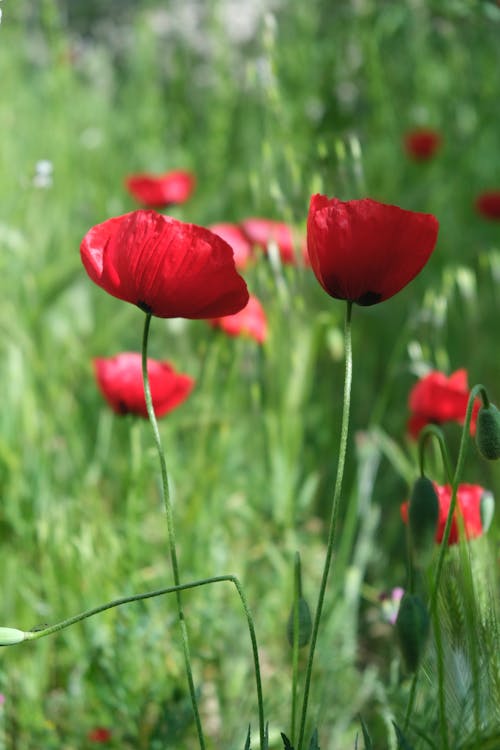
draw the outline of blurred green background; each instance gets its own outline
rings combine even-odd
[[[122,183],[130,173],[185,168],[196,173],[197,191],[190,201],[169,211],[178,218],[203,225],[260,216],[286,221],[304,235],[310,194],[320,192],[347,200],[366,196],[437,216],[441,226],[437,249],[421,275],[402,293],[380,306],[354,310],[354,371],[352,428],[339,547],[317,667],[312,720],[320,726],[321,748],[354,748],[359,711],[369,720],[379,747],[396,747],[389,721],[404,711],[406,692],[397,675],[397,652],[392,632],[381,616],[377,593],[405,583],[405,548],[399,508],[417,471],[416,447],[406,434],[408,391],[429,369],[468,370],[470,385],[481,382],[500,399],[498,351],[500,224],[477,215],[473,205],[478,192],[500,187],[500,8],[493,2],[466,0],[371,2],[236,0],[166,2],[4,0],[0,37],[0,327],[0,458],[1,624],[25,629],[56,621],[111,598],[171,584],[154,449],[149,424],[112,415],[95,387],[90,358],[140,348],[143,313],[94,288],[81,266],[78,250],[82,236],[93,224],[137,208]],[[244,274],[250,289],[263,300],[271,332],[262,350],[250,341],[226,339],[203,322],[153,320],[151,354],[198,379],[190,400],[161,423],[172,480],[183,579],[232,572],[242,577],[255,618],[261,646],[272,748],[288,724],[291,656],[284,633],[292,596],[293,553],[301,549],[305,591],[313,604],[318,584],[337,453],[343,370],[343,305],[325,295],[308,269],[291,266],[276,272],[263,258]],[[173,602],[159,600],[115,610],[46,640],[2,651],[0,746],[22,750],[85,748],[93,726],[110,727],[115,748],[195,747]],[[209,747],[243,747],[249,721],[256,735],[255,698],[245,623],[232,591],[222,586],[186,594],[186,609]],[[440,131],[444,145],[430,162],[414,163],[402,147],[406,131],[424,125]],[[470,450],[464,480],[499,492],[499,473]],[[487,536],[476,543],[478,557],[498,567],[498,518]],[[444,427],[454,457],[461,434],[456,424]],[[433,693],[421,696],[421,710],[432,727]],[[455,730],[464,718],[460,705],[449,719]],[[435,480],[445,483],[436,454]]]

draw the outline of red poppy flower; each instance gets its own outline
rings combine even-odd
[[[280,254],[281,261],[286,264],[295,264],[295,254],[293,236],[292,230],[287,224],[273,220],[260,218],[249,218],[241,222],[241,227],[244,233],[252,244],[260,247],[267,252],[269,245],[274,242],[277,246]]]
[[[255,296],[250,295],[247,306],[237,313],[233,315],[213,319],[208,322],[213,326],[218,327],[231,336],[246,335],[254,339],[259,343],[263,343],[267,337],[267,322],[265,314],[260,301]]]
[[[126,178],[125,183],[128,190],[135,199],[144,206],[151,208],[159,208],[171,205],[184,203],[191,195],[195,186],[195,176],[189,172],[181,170],[176,170],[160,175],[155,175],[146,173],[133,175]]]
[[[457,512],[462,515],[466,539],[470,539],[478,537],[488,529],[493,512],[493,499],[491,493],[478,485],[462,484],[458,486],[456,511],[452,522],[448,544],[457,544],[459,537],[459,526],[457,520]],[[450,485],[440,486],[434,483],[439,502],[439,516],[435,539],[438,544],[442,541],[447,517],[450,507],[452,494]],[[408,522],[408,502],[401,504],[401,517],[406,525]]]
[[[313,195],[311,199],[307,227],[307,245],[312,268],[318,280],[328,294],[335,298],[348,300],[366,306],[381,302],[393,296],[411,281],[421,270],[431,255],[437,239],[438,221],[433,215],[404,210],[396,206],[379,203],[370,199],[355,200],[344,202],[335,198],[331,199],[321,195]]]
[[[93,362],[97,383],[104,397],[114,411],[119,414],[132,414],[146,418],[148,417],[144,393],[142,374],[141,355],[137,353],[122,353],[110,358],[95,358]],[[185,401],[194,386],[194,380],[189,376],[177,373],[169,363],[148,359],[148,373],[154,409],[157,417],[162,417]]]
[[[478,212],[480,214],[486,219],[500,221],[500,190],[492,190],[490,191],[486,191],[480,194],[475,201],[475,205]]]
[[[229,223],[219,223],[208,227],[212,232],[220,237],[232,247],[234,255],[235,264],[237,268],[242,269],[246,267],[252,255],[252,245],[246,236],[238,225]]]
[[[106,221],[90,229],[83,239],[80,250],[82,261],[90,278],[111,295],[137,305],[145,311],[164,318],[181,317],[197,319],[232,314],[243,308],[249,299],[246,284],[236,271],[231,247],[222,239],[205,228],[185,223],[149,210],[139,210]]]
[[[429,128],[418,128],[408,132],[404,137],[404,143],[407,154],[413,159],[417,161],[426,161],[431,159],[442,144],[442,137],[438,132]]]
[[[460,369],[449,377],[438,371],[433,371],[418,381],[411,391],[409,397],[409,406],[411,413],[408,425],[408,430],[411,436],[416,439],[424,426],[431,423],[438,424],[453,421],[463,424],[465,417],[469,396],[469,390],[467,382],[467,373],[465,369]],[[477,400],[474,405],[471,420],[471,433],[475,434],[475,424],[480,404]]]
[[[111,738],[111,732],[109,729],[102,727],[97,727],[88,732],[88,738],[91,742],[104,743],[108,742]]]

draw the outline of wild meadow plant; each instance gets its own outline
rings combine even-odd
[[[146,750],[196,747],[197,724],[208,747],[296,747],[342,750],[403,747],[498,750],[500,718],[498,523],[488,529],[498,468],[467,449],[477,439],[484,455],[496,456],[495,412],[477,395],[466,427],[471,382],[496,387],[499,366],[495,345],[498,313],[498,34],[500,11],[494,2],[269,2],[174,0],[112,3],[18,0],[2,3],[0,123],[2,288],[0,362],[5,397],[0,419],[2,622],[23,624],[32,647],[4,650],[0,678],[0,747],[30,750],[104,746]],[[73,252],[88,227],[131,210],[132,200],[207,227],[231,246],[236,268],[249,284],[249,303],[237,312],[196,321],[150,319],[146,373],[165,445],[180,587],[166,568],[156,449],[148,430],[142,354],[136,351],[139,311],[91,288]],[[345,304],[326,299],[311,270],[312,254],[303,244],[307,196],[325,192],[345,198],[367,196],[439,216],[441,244],[419,278],[385,304],[359,308],[353,297],[379,291],[358,275],[370,262],[365,251],[337,270],[326,261],[345,257],[330,250],[317,266],[326,287],[346,298]],[[319,620],[317,600],[324,572],[342,412],[341,373],[347,351],[341,318],[351,301],[354,366],[344,477],[339,495],[331,565]],[[40,638],[64,615],[110,613],[69,619],[60,637]],[[175,600],[179,591],[192,675],[186,679],[186,650]],[[394,281],[396,269],[376,266],[370,278]],[[122,267],[108,282],[136,279]],[[319,621],[316,647],[310,646],[314,621]],[[303,693],[311,661],[308,699]],[[445,454],[435,425],[447,440]],[[82,26],[66,28],[78,15]]]
[[[184,612],[183,591],[225,583],[232,584],[244,610],[253,661],[258,712],[258,748],[269,749],[269,723],[273,718],[267,716],[257,633],[246,594],[238,578],[231,573],[185,582],[181,576],[167,463],[157,420],[186,399],[194,383],[190,377],[177,374],[168,363],[148,359],[150,327],[154,317],[209,320],[224,328],[224,320],[235,320],[237,329],[252,333],[252,324],[243,316],[240,328],[237,322],[252,301],[243,278],[238,274],[231,245],[210,230],[144,209],[111,219],[90,229],[81,243],[81,259],[90,278],[112,296],[135,305],[145,313],[141,355],[131,352],[95,360],[96,381],[115,412],[149,417],[159,462],[173,586],[115,599],[52,625],[29,631],[0,627],[0,644],[7,646],[41,639],[114,607],[171,594],[175,597],[181,646],[192,709],[200,750],[207,748],[192,662],[187,620]],[[456,745],[448,724],[445,683],[446,648],[438,604],[442,574],[449,545],[459,543],[459,562],[472,588],[473,578],[465,540],[486,531],[492,518],[492,497],[480,488],[461,483],[469,434],[472,428],[480,455],[489,460],[500,459],[500,414],[481,384],[468,391],[464,373],[460,371],[447,379],[440,373],[431,374],[416,386],[409,402],[414,410],[410,428],[418,439],[420,476],[415,480],[410,499],[401,509],[408,528],[408,582],[394,623],[405,667],[412,678],[404,718],[393,725],[398,747],[412,748],[415,734],[430,746],[449,750]],[[354,304],[362,308],[379,304],[399,293],[425,267],[437,242],[438,222],[433,215],[413,212],[369,199],[346,201],[315,194],[311,199],[307,225],[307,257],[320,284],[331,298],[345,301],[345,371],[339,446],[326,547],[316,604],[312,612],[303,594],[300,551],[295,555],[294,592],[287,627],[293,662],[290,703],[290,726],[280,734],[285,750],[319,750],[321,726],[316,726],[309,713],[317,642],[334,562],[339,514],[344,501],[343,478],[348,453],[353,357],[351,332]],[[420,671],[432,625],[437,671],[439,746],[415,718],[415,698]],[[479,694],[482,668],[479,655],[471,653],[476,734],[466,748],[479,747],[477,733],[490,729]],[[426,470],[427,447],[433,439],[438,444],[449,485],[443,488],[431,481]],[[450,459],[444,435],[438,424],[453,419],[463,422],[462,439],[455,467]],[[360,716],[365,750],[373,747],[368,726]],[[105,728],[94,729],[91,741],[106,742],[110,736]],[[300,670],[299,649],[309,647],[304,672]],[[498,727],[481,738],[481,742],[498,741]],[[257,746],[248,727],[244,750]],[[258,307],[258,327],[263,325],[262,310]],[[436,562],[434,553],[436,540],[440,545]]]

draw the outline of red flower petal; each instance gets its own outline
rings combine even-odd
[[[243,308],[249,299],[246,284],[236,271],[231,247],[219,237],[203,227],[185,223],[149,210],[139,210],[107,221],[90,229],[83,239],[80,250],[83,264],[91,279],[111,295],[134,304],[159,317],[183,317],[197,319],[232,314]]]
[[[233,250],[235,264],[237,268],[242,269],[246,267],[252,255],[252,246],[248,239],[238,225],[229,223],[218,223],[209,227],[210,231],[217,235],[230,245]]]
[[[260,247],[267,252],[269,244],[272,242],[276,243],[279,251],[282,262],[286,264],[295,264],[295,254],[292,230],[287,224],[269,219],[257,218],[249,218],[241,222],[241,228],[251,243]]]
[[[102,727],[97,727],[88,732],[88,739],[93,742],[104,743],[108,742],[111,738],[111,732],[109,729]]]
[[[263,343],[267,337],[267,322],[265,314],[260,301],[255,296],[250,295],[249,301],[246,307],[234,315],[216,318],[209,321],[212,326],[218,327],[231,336],[247,335],[254,339],[259,343]]]
[[[156,175],[145,173],[133,175],[126,178],[125,185],[133,197],[144,206],[151,208],[159,208],[174,204],[184,203],[191,195],[195,186],[195,178],[192,173],[182,170],[177,170],[160,175]]]
[[[129,413],[146,418],[148,417],[144,393],[142,375],[141,355],[137,353],[122,353],[110,358],[97,358],[93,361],[97,383],[104,397],[114,411],[119,414],[125,414]],[[169,363],[148,359],[148,373],[154,409],[157,417],[163,416],[181,404],[189,395],[194,385],[194,380],[189,376],[177,373]]]
[[[469,390],[467,382],[467,373],[465,369],[461,369],[452,374],[449,378],[439,371],[434,371],[418,381],[411,391],[409,398],[409,406],[412,413],[408,425],[408,431],[412,437],[417,438],[420,431],[424,426],[431,423],[440,424],[450,421],[454,421],[463,424],[465,418],[469,395]],[[480,401],[476,401],[474,405],[471,420],[471,433],[475,434],[475,425]]]
[[[355,200],[345,202],[315,194],[311,199],[307,227],[308,252],[315,275],[327,293],[334,298],[350,300],[364,306],[381,302],[393,296],[411,281],[425,265],[433,250],[437,239],[438,221],[433,215],[407,211],[396,206],[379,203],[370,199]]]
[[[426,161],[432,158],[441,145],[442,141],[441,135],[435,130],[428,128],[418,128],[408,132],[404,138],[404,143],[406,151],[411,158],[418,161]]]
[[[448,545],[457,544],[459,537],[459,527],[456,516],[457,512],[461,514],[463,519],[465,535],[467,539],[479,537],[483,532],[483,526],[481,516],[481,502],[486,492],[480,485],[462,484],[458,486],[457,499],[457,508],[451,526]],[[438,544],[443,538],[447,517],[451,502],[451,485],[440,486],[434,483],[439,502],[439,516],[435,539]],[[401,505],[401,516],[404,523],[408,523],[408,501]]]
[[[486,191],[482,193],[477,197],[475,202],[476,210],[485,218],[491,220],[500,220],[500,190],[493,190],[489,191]]]

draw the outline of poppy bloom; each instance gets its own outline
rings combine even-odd
[[[144,311],[163,318],[182,317],[196,319],[233,314],[243,308],[249,299],[246,284],[236,271],[231,247],[222,239],[205,228],[182,222],[149,210],[138,210],[106,221],[91,228],[82,240],[80,251],[83,264],[90,278],[111,295],[137,305]]]
[[[100,743],[104,743],[108,742],[111,738],[111,732],[109,729],[102,727],[97,727],[88,732],[88,739],[92,742]]]
[[[427,161],[431,159],[442,144],[442,137],[438,132],[429,128],[418,128],[408,132],[404,137],[404,144],[407,154],[413,159],[417,161]]]
[[[429,259],[436,243],[438,231],[438,221],[433,215],[408,211],[392,205],[382,204],[370,199],[343,201],[317,194],[311,197],[307,226],[307,246],[312,268],[319,282],[330,296],[367,306],[381,302],[393,296],[411,281],[420,271]]]
[[[133,175],[126,178],[125,185],[132,196],[142,205],[149,208],[159,208],[171,205],[184,203],[191,195],[195,186],[195,176],[189,172],[181,170],[176,170],[160,175],[156,175],[145,173]]]
[[[143,386],[141,357],[140,353],[122,353],[110,358],[94,358],[93,363],[97,384],[105,399],[116,413],[123,415],[128,413],[148,418]],[[148,359],[147,363],[150,386],[155,415],[160,418],[184,402],[194,386],[194,380],[189,376],[177,373],[169,363]]]
[[[408,424],[408,430],[411,436],[416,439],[424,426],[431,423],[438,424],[453,421],[463,424],[465,418],[469,395],[469,390],[467,382],[467,373],[465,369],[459,369],[449,377],[438,371],[433,371],[418,381],[411,391],[409,397],[409,406],[411,414]],[[475,434],[475,424],[480,402],[475,402],[471,418],[471,433]]]
[[[457,520],[457,513],[461,514],[463,521],[466,539],[471,539],[481,536],[489,527],[493,513],[493,498],[490,492],[478,485],[462,484],[458,486],[456,511],[452,521],[448,545],[457,544],[459,537],[459,526]],[[450,508],[452,492],[450,485],[440,486],[434,483],[439,502],[439,515],[435,539],[438,544],[443,538],[447,516]],[[406,525],[408,522],[408,502],[401,504],[401,517]]]
[[[295,256],[293,236],[292,230],[287,224],[273,220],[260,218],[249,218],[241,222],[241,227],[250,242],[267,252],[268,248],[271,243],[275,243],[278,248],[281,260],[285,264],[295,264]]]
[[[230,245],[233,250],[235,264],[237,268],[242,269],[246,267],[252,255],[252,245],[241,229],[237,224],[225,223],[218,223],[209,227],[210,231],[217,235]]]
[[[217,318],[208,321],[213,327],[218,327],[231,336],[246,335],[254,339],[259,343],[263,343],[267,337],[267,322],[265,314],[261,304],[257,297],[250,295],[247,306],[234,315]]]
[[[490,191],[486,191],[482,193],[477,197],[475,202],[476,210],[486,219],[500,221],[500,190],[492,190]]]

